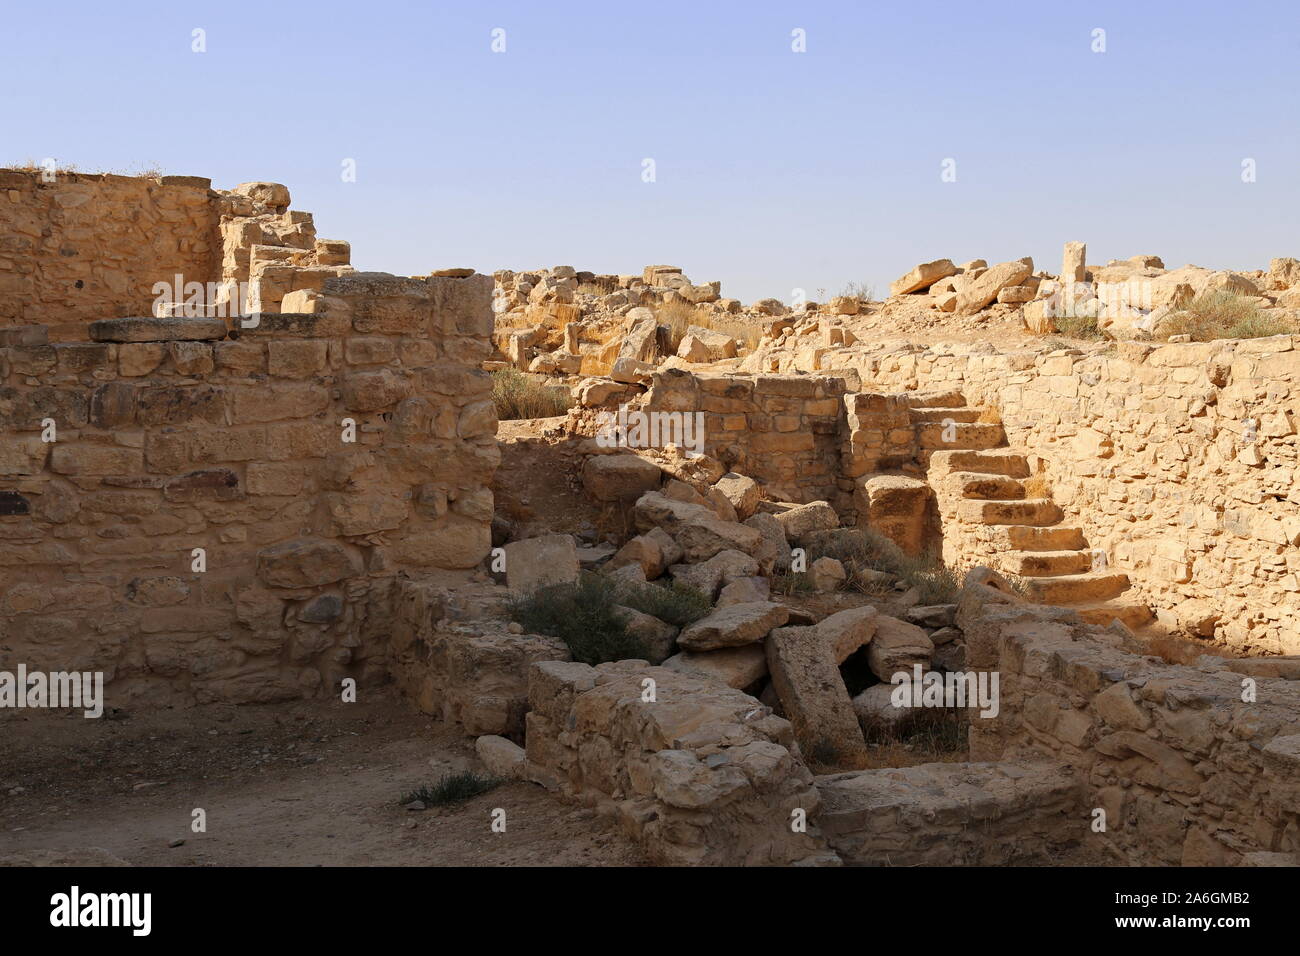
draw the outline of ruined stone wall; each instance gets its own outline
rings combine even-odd
[[[35,326],[0,334],[0,668],[103,670],[111,707],[141,696],[160,701],[212,700],[256,701],[337,691],[339,678],[382,679],[395,577],[448,573],[475,566],[489,551],[493,500],[489,485],[499,457],[489,378],[477,368],[490,351],[492,280],[482,276],[420,280],[365,273],[328,281],[313,314],[261,315],[258,326],[228,334],[221,319],[125,319],[94,324],[92,342],[41,344]],[[197,570],[195,549],[203,549],[204,570]]]
[[[1043,760],[1016,764],[978,763],[940,763],[852,772],[815,778],[823,803],[816,820],[820,831],[846,865],[879,866],[978,866],[1051,864],[1087,838],[1087,819],[1081,812],[1081,779],[1071,768]]]
[[[124,316],[158,314],[159,282],[175,289],[167,297],[177,304],[167,311],[230,317],[250,312],[279,312],[285,296],[298,291],[288,310],[300,309],[332,277],[351,272],[349,243],[317,238],[312,213],[290,209],[290,191],[281,184],[252,182],[228,190],[213,190],[209,179],[183,176],[141,177],[57,172],[49,182],[43,170],[0,170],[0,326],[44,324],[52,341],[82,341],[89,321]],[[201,314],[194,311],[196,287],[226,282],[232,288],[201,296]]]
[[[993,611],[968,633],[978,657],[982,641],[995,641],[1001,701],[996,719],[971,719],[971,757],[978,760],[1050,757],[1079,771],[1085,784],[1078,825],[1092,827],[1098,809],[1105,811],[1104,828],[1091,833],[1123,861],[1138,865],[1236,865],[1260,862],[1260,854],[1297,854],[1300,842],[1300,662],[1203,658],[1200,667],[1170,665],[1123,649],[1123,636],[1080,625],[1063,611],[1014,605]]]
[[[0,325],[49,324],[59,339],[61,324],[80,326],[91,320],[117,316],[150,314],[156,281],[171,283],[177,273],[199,282],[218,278],[221,258],[220,215],[209,180],[192,177],[145,178],[57,172],[52,183],[43,181],[44,170],[0,170]]]
[[[701,375],[679,370],[656,373],[644,407],[648,411],[703,412],[705,451],[729,468],[765,484],[770,497],[802,503],[833,499],[839,490],[840,459],[844,437],[844,381],[828,376]]]
[[[1079,350],[1001,352],[957,347],[865,353],[835,352],[835,362],[861,379],[864,390],[957,389],[972,404],[999,408],[1009,444],[1036,457],[1069,524],[1082,526],[1090,547],[1107,551],[1112,565],[1127,572],[1167,625],[1222,639],[1245,651],[1271,653],[1300,652],[1300,633],[1295,626],[1300,600],[1300,496],[1296,483],[1298,452],[1295,420],[1300,411],[1300,353],[1293,337],[1161,345],[1126,343]]]
[[[635,660],[591,667],[581,663],[545,662],[530,668],[525,773],[532,780],[616,816],[623,828],[641,842],[654,862],[677,865],[779,865],[837,863],[812,824],[799,832],[796,811],[810,822],[821,803],[810,772],[791,750],[795,747],[792,725],[740,691]]]

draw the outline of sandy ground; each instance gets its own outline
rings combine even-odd
[[[118,862],[149,866],[314,865],[423,865],[528,866],[637,865],[644,862],[639,849],[594,812],[560,801],[536,784],[508,783],[456,807],[413,812],[402,808],[401,796],[450,772],[480,768],[469,740],[392,699],[346,705],[324,700],[255,707],[210,706],[107,720],[9,711],[0,720],[0,864]],[[207,833],[190,832],[193,809],[206,810]],[[506,833],[491,832],[492,811],[505,809]]]

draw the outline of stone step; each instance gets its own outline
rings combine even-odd
[[[947,425],[941,423],[927,422],[916,425],[919,445],[923,449],[943,450],[962,449],[977,449],[982,450],[995,448],[1005,443],[1005,435],[1001,424],[993,423],[965,423],[957,422]]]
[[[1028,477],[1030,473],[1025,454],[1005,448],[996,448],[987,450],[936,450],[930,456],[930,473],[932,478],[956,471],[1002,475],[1014,478]]]
[[[1048,577],[1083,574],[1092,570],[1092,552],[1080,550],[1017,550],[1005,552],[999,555],[999,561],[1010,573],[1025,577]]]
[[[911,409],[941,407],[965,407],[966,403],[965,397],[960,391],[954,390],[946,391],[930,391],[906,393],[903,397],[904,403]]]
[[[1063,605],[1090,604],[1106,601],[1116,596],[1128,588],[1129,580],[1125,573],[1110,571],[1099,571],[1053,577],[1031,578],[1025,580],[1028,596],[1033,600],[1044,604]]]
[[[977,423],[984,410],[977,408],[963,408],[926,407],[917,409],[911,409],[909,413],[913,423],[941,423],[947,420],[960,423]]]
[[[1025,490],[1020,481],[1006,476],[964,472],[957,472],[950,475],[948,480],[964,499],[976,499],[1018,500],[1025,498]]]
[[[961,520],[974,524],[997,525],[1030,525],[1041,526],[1052,525],[1062,519],[1061,509],[1050,499],[999,500],[965,499],[958,503],[958,515]]]
[[[1131,630],[1135,631],[1152,621],[1155,617],[1148,605],[1138,602],[1132,602],[1116,599],[1110,600],[1071,605],[1071,609],[1076,611],[1085,622],[1105,627],[1115,620],[1119,620]]]
[[[1085,548],[1085,538],[1080,528],[1068,526],[1037,527],[1025,525],[990,526],[981,536],[997,551],[1073,551]]]

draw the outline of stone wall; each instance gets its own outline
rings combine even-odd
[[[1300,493],[1297,489],[1298,441],[1294,422],[1300,413],[1300,353],[1292,336],[1265,339],[1158,345],[1125,342],[1091,348],[1000,352],[986,346],[829,353],[822,373],[859,377],[865,390],[951,389],[961,391],[970,405],[988,405],[999,409],[1009,445],[1031,455],[1031,466],[1044,474],[1068,524],[1082,527],[1090,547],[1106,550],[1113,566],[1126,571],[1165,625],[1202,636],[1214,636],[1252,654],[1300,652],[1300,633],[1294,626],[1300,600]]]
[[[656,373],[643,408],[653,412],[703,412],[704,453],[720,460],[728,469],[749,476],[767,487],[770,497],[801,503],[835,498],[839,490],[840,458],[844,437],[844,381],[825,376],[702,375],[679,370]]]
[[[810,822],[803,833],[797,824],[815,817],[820,802],[811,774],[795,754],[792,726],[743,692],[637,661],[595,666],[574,663],[538,663],[530,669],[525,774],[535,781],[615,816],[657,863],[680,865],[766,865],[838,863]]]
[[[1262,862],[1270,854],[1286,854],[1294,864],[1300,845],[1300,660],[1232,660],[1202,657],[1197,667],[1172,665],[1128,650],[1126,636],[1080,624],[1068,611],[1010,604],[989,608],[978,625],[965,621],[972,654],[977,659],[995,641],[1002,702],[996,719],[971,719],[971,757],[976,760],[1049,758],[1075,769],[1084,781],[1078,824],[1122,861],[1137,865],[1242,865]],[[1097,810],[1104,810],[1104,830],[1093,830]]]
[[[0,170],[0,326],[46,324],[52,341],[83,341],[88,321],[119,316],[156,314],[157,283],[182,285],[174,300],[190,299],[186,284],[247,283],[241,302],[224,296],[204,296],[208,314],[231,316],[243,312],[278,312],[285,296],[294,291],[319,291],[327,279],[350,271],[350,247],[345,241],[317,239],[311,213],[291,209],[288,188],[275,183],[245,183],[229,191],[213,190],[209,179],[185,176],[139,177],[58,172],[47,182],[44,170]]]
[[[521,633],[507,621],[505,589],[488,584],[480,586],[457,583],[454,589],[433,580],[402,578],[395,583],[392,594],[394,609],[388,643],[390,671],[398,688],[419,710],[460,726],[468,736],[499,735],[523,743],[528,702],[528,674],[532,664],[541,661],[569,661],[570,653],[564,642],[549,636]]]
[[[1060,856],[1084,842],[1088,823],[1080,810],[1082,785],[1078,774],[1059,764],[1041,760],[1027,763],[940,763],[846,773],[815,778],[823,803],[816,822],[825,839],[846,864],[873,866],[941,866],[1044,865],[1059,862]]]
[[[328,280],[312,314],[263,314],[257,327],[228,332],[224,321],[209,319],[123,319],[94,323],[91,342],[40,344],[40,326],[11,330],[0,342],[0,668],[103,670],[112,707],[143,695],[154,701],[263,700],[336,691],[340,678],[382,679],[395,576],[452,573],[476,566],[489,551],[493,498],[489,485],[499,458],[489,378],[477,368],[490,352],[492,282],[486,277],[411,279],[364,273]]]
[[[141,178],[111,175],[56,174],[54,182],[44,182],[42,170],[0,170],[0,324],[47,324],[80,323],[112,316],[150,314],[154,282],[172,282],[176,273],[204,283],[219,276],[221,246],[218,211],[208,180],[194,177]]]

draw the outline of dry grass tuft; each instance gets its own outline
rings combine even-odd
[[[492,393],[499,420],[511,420],[545,418],[565,415],[572,403],[570,392],[566,387],[547,384],[512,367],[508,366],[492,373]]]
[[[758,325],[727,315],[719,315],[707,309],[678,300],[659,306],[656,310],[656,320],[669,329],[668,342],[671,352],[675,354],[689,326],[693,325],[729,335],[741,345],[754,349],[761,337],[761,329]]]
[[[1295,321],[1262,313],[1251,298],[1222,290],[1201,293],[1161,324],[1160,332],[1167,337],[1174,335],[1191,335],[1192,341],[1205,342],[1220,339],[1236,339],[1257,338],[1296,333],[1297,327]]]
[[[1050,480],[1044,472],[1040,472],[1022,480],[1026,498],[1052,498],[1052,486]]]

